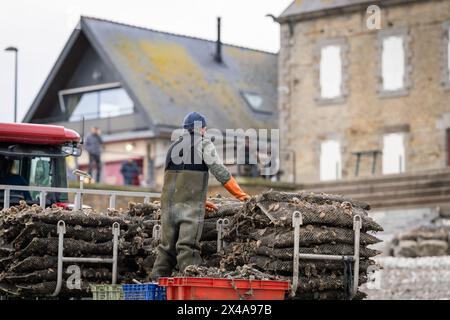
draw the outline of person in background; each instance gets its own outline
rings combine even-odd
[[[120,171],[123,177],[124,183],[124,185],[132,185],[136,184],[134,182],[139,175],[140,175],[140,169],[139,167],[133,159],[128,159],[122,163],[121,169]]]
[[[101,157],[103,141],[101,135],[101,130],[97,127],[92,127],[91,132],[87,137],[85,143],[85,148],[89,155],[89,166],[88,171],[91,176],[93,171],[94,165],[96,170],[96,175],[95,182],[100,182],[101,172],[102,166],[101,161]]]

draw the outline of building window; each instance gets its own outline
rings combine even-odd
[[[124,89],[120,87],[110,88],[101,87],[93,87],[65,90],[60,92],[60,102],[62,105],[69,122],[81,121],[83,118],[87,120],[108,118],[131,114],[134,113],[134,104]]]
[[[394,174],[401,173],[405,171],[405,156],[404,137],[404,133],[390,133],[383,136],[383,147],[382,170],[383,174]]]
[[[337,180],[341,178],[342,165],[340,145],[339,141],[333,140],[329,140],[321,142],[320,159],[320,180],[323,181]]]
[[[325,99],[329,99],[336,98],[341,96],[342,74],[341,47],[335,45],[332,45],[323,47],[321,51],[320,72],[320,79],[321,97]]]
[[[319,41],[317,45],[318,59],[318,102],[322,104],[337,103],[341,103],[345,101],[345,96],[347,95],[346,82],[346,74],[345,74],[347,62],[346,58],[348,47],[345,39],[340,38],[338,39],[328,39]]]
[[[409,57],[409,53],[408,49],[409,45],[409,38],[406,29],[394,29],[380,32],[379,37],[380,80],[380,94],[384,96],[394,96],[407,94],[410,85],[409,72],[410,74]]]
[[[444,29],[444,33],[443,50],[442,49],[443,55],[442,63],[443,77],[443,83],[446,88],[450,89],[450,21],[448,21],[443,24]]]

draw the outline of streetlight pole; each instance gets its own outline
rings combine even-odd
[[[17,120],[17,99],[18,75],[18,49],[15,47],[8,47],[4,50],[6,51],[15,53],[15,75],[14,94],[14,121],[16,124]]]

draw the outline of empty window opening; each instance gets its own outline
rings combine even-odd
[[[401,133],[392,133],[384,136],[383,141],[383,153],[382,170],[383,174],[392,174],[401,173],[405,171],[405,158],[404,135]]]
[[[321,48],[320,65],[320,90],[321,98],[327,99],[331,99],[343,96],[342,95],[342,61],[341,52],[342,48],[337,45],[329,45]]]

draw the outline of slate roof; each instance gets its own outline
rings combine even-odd
[[[221,129],[232,128],[277,128],[277,55],[261,51],[223,44],[223,64],[218,63],[213,59],[217,42],[184,36],[88,17],[82,17],[79,26],[97,53],[113,67],[127,91],[131,91],[130,96],[137,104],[147,111],[151,126],[170,127],[178,127],[186,113],[196,111],[204,113],[208,120],[208,126]],[[263,98],[263,107],[272,113],[263,113],[252,110],[241,94],[245,91],[258,94]],[[51,76],[46,80],[51,82]],[[39,104],[37,100],[33,105]]]

